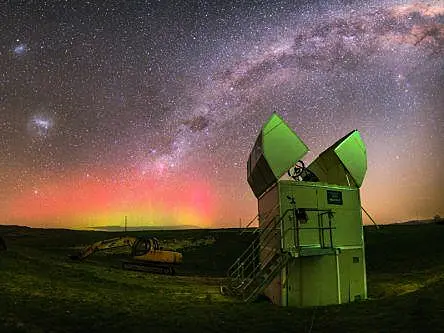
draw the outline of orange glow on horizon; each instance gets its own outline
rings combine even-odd
[[[101,182],[72,175],[65,180],[51,183],[31,192],[14,197],[9,203],[8,216],[11,220],[25,221],[35,225],[49,221],[63,220],[63,225],[68,226],[66,221],[70,221],[69,225],[77,227],[90,226],[92,221],[96,225],[112,225],[121,220],[124,215],[133,216],[133,223],[136,219],[139,225],[156,224],[157,217],[164,223],[171,225],[185,225],[208,226],[213,222],[216,205],[211,185],[203,182],[187,180],[181,180],[180,188],[165,181],[160,181],[152,176],[146,175],[131,182],[123,180]],[[56,222],[48,222],[52,225]]]

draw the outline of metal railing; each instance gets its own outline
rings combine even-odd
[[[246,226],[241,229],[243,229],[240,234],[242,235],[246,232],[250,230],[249,229],[253,223],[257,220],[259,223],[260,224],[260,221],[261,219],[266,221],[273,213],[279,206],[280,205],[275,205],[274,207],[261,216],[262,215],[258,214],[252,219],[249,222]],[[253,233],[257,233],[260,229],[260,225],[259,224],[258,228],[255,228],[253,232]]]
[[[293,209],[289,209],[283,213],[282,217],[277,216],[273,218],[261,229],[261,233],[257,237],[228,270],[228,275],[230,282],[228,287],[232,293],[239,295],[246,301],[248,301],[270,283],[272,278],[276,275],[276,271],[279,270],[279,263],[284,264],[287,262],[283,258],[287,259],[287,254],[280,249],[272,248],[264,251],[272,240],[276,240],[278,230],[280,230],[280,221],[286,217]],[[280,234],[280,238],[292,229],[289,228]],[[264,276],[267,266],[269,271],[267,276]],[[277,266],[273,267],[274,263]]]
[[[298,209],[292,208],[293,214],[292,221],[293,227],[289,227],[294,230],[293,237],[293,243],[296,249],[302,246],[301,242],[301,238],[303,232],[313,230],[318,230],[318,243],[320,248],[333,248],[333,230],[336,228],[332,226],[333,211],[329,209],[325,210],[313,208],[304,208]],[[304,213],[309,212],[317,212],[317,227],[304,227],[301,223],[301,221],[296,217],[300,211]],[[283,249],[287,248],[285,241],[285,237],[282,237],[282,247]],[[324,222],[323,217],[327,215],[328,221],[328,225],[324,227]],[[329,244],[326,243],[325,235],[325,231],[327,231],[329,240]],[[284,227],[281,222],[281,228],[283,231]]]
[[[277,219],[277,216],[271,219],[264,227],[260,227],[261,232],[258,236],[250,245],[237,259],[228,269],[228,275],[229,277],[244,275],[239,273],[242,271],[245,271],[246,261],[247,263],[247,267],[253,264],[257,258],[254,257],[260,253],[256,251],[266,246],[271,240],[270,236],[272,232],[280,229],[276,228],[280,222],[292,209],[288,209],[280,219]]]
[[[334,228],[332,224],[333,211],[329,210],[321,210],[313,208],[298,209],[294,207],[286,210],[282,216],[277,215],[267,221],[275,207],[266,214],[265,224],[258,227],[259,235],[228,269],[227,273],[229,280],[229,287],[230,291],[242,297],[245,301],[249,301],[264,289],[273,280],[276,275],[286,264],[290,257],[285,241],[288,232],[293,231],[293,242],[296,252],[300,245],[301,233],[308,230],[318,230],[320,248],[333,248],[333,238],[332,233]],[[317,211],[317,215],[318,223],[318,227],[302,227],[298,218],[298,214]],[[277,241],[279,238],[280,246],[268,247],[272,240]],[[285,218],[290,214],[291,222],[289,226],[285,222]],[[328,216],[328,226],[324,226],[323,216]],[[329,244],[326,244],[325,235],[326,230],[329,235]],[[280,230],[279,237],[276,233]]]

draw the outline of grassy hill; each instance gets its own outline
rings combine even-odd
[[[176,276],[170,276],[121,270],[119,260],[122,256],[98,254],[81,263],[68,261],[67,256],[82,245],[117,236],[115,232],[36,229],[0,225],[0,233],[6,241],[9,250],[0,253],[0,332],[226,332],[444,332],[443,314],[444,309],[444,226],[436,224],[421,225],[389,225],[377,230],[371,226],[365,229],[369,300],[345,305],[303,309],[278,307],[265,301],[248,304],[220,295],[219,288],[228,267],[249,243],[251,236],[240,236],[236,230],[153,230],[142,232],[129,232],[133,235],[149,234],[158,238],[164,247],[184,253],[184,262]]]

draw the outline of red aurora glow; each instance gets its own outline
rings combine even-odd
[[[153,218],[160,215],[169,224],[186,224],[190,223],[201,226],[207,224],[213,218],[215,207],[215,201],[211,194],[211,188],[207,184],[184,180],[179,188],[175,186],[169,186],[167,182],[162,183],[151,177],[140,177],[134,181],[99,182],[91,179],[80,179],[76,177],[70,177],[69,180],[51,183],[29,193],[20,195],[12,199],[9,206],[10,218],[23,220],[43,220],[48,221],[52,219],[69,218],[75,217],[75,224],[83,226],[82,220],[89,216],[102,216],[101,225],[113,225],[113,215],[131,215],[137,215],[139,221],[143,223],[143,215]]]

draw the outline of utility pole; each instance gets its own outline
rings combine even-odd
[[[126,235],[127,229],[127,217],[125,214],[124,221],[124,231]]]

